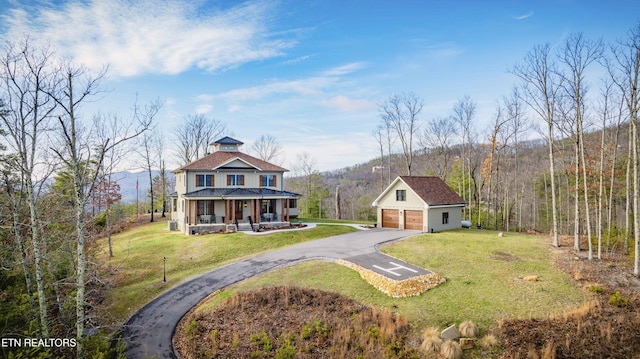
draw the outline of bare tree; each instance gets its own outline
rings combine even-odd
[[[507,121],[506,138],[513,138],[513,147],[514,167],[513,171],[514,203],[516,214],[516,230],[520,232],[522,225],[522,199],[525,187],[522,182],[520,175],[519,152],[520,146],[519,142],[521,135],[532,129],[528,119],[524,113],[524,105],[521,101],[521,98],[518,87],[514,87],[510,96],[503,99]],[[504,216],[505,229],[509,230],[510,226],[510,220],[509,211],[507,211],[505,218]]]
[[[451,144],[456,133],[455,123],[451,118],[437,117],[427,122],[426,126],[423,131],[422,135],[419,139],[419,143],[424,147],[430,149],[430,153],[435,154],[439,160],[435,161],[436,171],[436,175],[446,181],[451,153]]]
[[[221,135],[226,132],[226,125],[219,120],[207,118],[204,114],[186,115],[184,122],[177,126],[174,132],[176,139],[176,153],[178,158],[181,163],[186,164],[204,156],[208,153],[208,147]]]
[[[591,220],[589,204],[589,196],[587,176],[587,164],[585,160],[584,133],[584,126],[585,98],[587,90],[585,80],[586,70],[589,65],[602,57],[604,48],[601,41],[593,41],[585,39],[582,33],[578,33],[568,37],[563,48],[561,50],[559,56],[560,61],[565,64],[568,70],[568,75],[564,76],[563,87],[566,93],[572,101],[578,145],[578,155],[575,160],[582,165],[582,176],[583,192],[585,207],[587,238],[589,251],[588,256],[589,260],[593,260],[593,254],[591,228]]]
[[[83,358],[85,354],[85,295],[87,263],[85,249],[87,238],[85,209],[97,183],[97,179],[100,173],[99,168],[103,165],[105,154],[115,147],[138,136],[149,128],[150,124],[149,118],[134,116],[129,133],[124,133],[118,138],[101,139],[94,135],[96,129],[84,125],[79,115],[80,106],[90,98],[99,92],[99,81],[103,78],[105,71],[93,76],[83,67],[67,64],[59,71],[59,90],[48,94],[56,103],[60,109],[60,114],[58,118],[58,127],[60,144],[52,149],[68,169],[72,178],[74,199],[73,204],[75,214],[76,270],[76,320],[77,358]]]
[[[157,149],[162,143],[159,132],[152,130],[144,132],[141,136],[138,137],[139,142],[138,149],[139,154],[144,162],[144,168],[147,172],[150,185],[149,193],[150,199],[150,222],[154,222],[154,214],[155,196],[153,182],[153,176],[152,172],[154,168],[161,168],[162,166],[161,155],[162,151]],[[136,104],[134,116],[140,121],[144,121],[147,123],[153,123],[155,117],[159,111],[162,105],[159,101],[157,101],[140,109]]]
[[[385,166],[385,161],[384,143],[385,145],[384,136],[384,129],[382,125],[379,125],[371,132],[379,146],[380,152],[380,164],[377,169],[380,174],[380,191],[384,190],[385,186],[384,178],[385,170],[384,172]]]
[[[5,43],[6,52],[1,61],[0,77],[2,81],[1,91],[7,111],[1,118],[7,134],[9,149],[16,155],[15,168],[20,174],[22,191],[26,196],[26,202],[29,209],[29,219],[35,266],[36,287],[38,296],[40,332],[44,338],[49,337],[49,330],[43,261],[44,257],[40,226],[40,215],[37,203],[37,183],[42,183],[45,178],[37,178],[42,173],[50,173],[50,170],[42,170],[47,162],[38,162],[46,159],[44,153],[46,149],[43,145],[46,133],[51,127],[51,115],[57,105],[45,94],[55,88],[52,52],[47,48],[39,48],[32,46],[28,38],[19,44]],[[25,245],[21,234],[16,233],[21,246]],[[29,281],[29,274],[25,272],[26,278]]]
[[[391,123],[387,117],[381,115],[381,122],[374,131],[373,134],[380,147],[381,161],[381,191],[387,185],[391,183],[391,159],[396,138],[394,135],[394,130]],[[385,171],[386,170],[387,179],[386,183],[384,183]],[[385,146],[386,148],[386,163],[385,160]]]
[[[263,135],[255,142],[254,142],[251,148],[251,152],[255,154],[258,158],[264,161],[279,164],[283,161],[280,158],[282,154],[282,147],[277,138],[271,135]]]
[[[535,46],[525,57],[524,63],[515,66],[511,72],[522,80],[523,99],[547,125],[546,138],[548,145],[548,151],[550,175],[552,205],[553,245],[559,247],[558,230],[558,214],[555,171],[554,148],[554,135],[556,104],[560,83],[555,66],[551,58],[551,48],[549,44]]]
[[[469,95],[466,95],[457,101],[453,108],[452,119],[458,124],[459,128],[457,132],[460,137],[462,146],[461,157],[463,183],[467,181],[467,189],[463,188],[462,197],[466,202],[471,203],[472,192],[471,169],[471,150],[473,143],[473,123],[476,112],[476,105]],[[466,213],[468,220],[471,220],[471,215],[470,206],[469,204]]]
[[[632,177],[633,187],[631,193],[633,200],[633,227],[635,247],[634,274],[640,277],[640,220],[639,211],[640,191],[638,161],[638,114],[640,110],[640,95],[639,91],[640,81],[640,22],[629,31],[627,38],[619,41],[617,45],[612,47],[613,60],[607,66],[613,81],[620,90],[627,108],[630,124],[629,149],[631,157],[627,172],[627,179]],[[628,179],[628,191],[631,186]]]
[[[414,137],[418,133],[420,126],[419,118],[418,117],[423,107],[423,100],[412,93],[408,94],[394,95],[382,104],[380,111],[380,115],[384,122],[389,124],[394,130],[400,142],[405,163],[405,174],[411,176],[412,174],[412,169],[414,153]]]

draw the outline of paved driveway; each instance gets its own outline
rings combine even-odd
[[[165,292],[146,305],[131,317],[123,329],[123,337],[127,345],[126,357],[130,359],[155,358],[176,358],[172,346],[172,336],[179,321],[189,310],[212,292],[264,272],[305,261],[317,259],[331,260],[344,259],[373,270],[397,280],[416,275],[424,274],[421,269],[380,253],[376,249],[379,244],[397,240],[419,233],[415,231],[372,229],[322,239],[303,243],[269,252],[214,269],[179,285]],[[395,268],[399,266],[412,269]],[[399,273],[403,278],[397,277]]]

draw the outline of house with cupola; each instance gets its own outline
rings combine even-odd
[[[226,136],[212,143],[212,152],[205,156],[175,170],[175,191],[172,195],[172,209],[170,225],[189,235],[193,234],[232,230],[255,230],[266,227],[285,227],[290,225],[290,221],[298,216],[297,201],[301,195],[283,190],[284,174],[288,170],[279,166],[262,160],[240,151],[243,142]]]

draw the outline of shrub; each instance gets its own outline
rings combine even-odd
[[[497,346],[498,342],[497,338],[492,334],[487,334],[481,339],[480,343],[484,348],[491,349]]]
[[[438,328],[434,327],[428,327],[423,333],[422,338],[425,339],[432,337],[438,337],[440,332]]]
[[[308,339],[310,338],[312,333],[312,329],[309,323],[305,323],[302,328],[301,330],[301,334],[300,334],[302,339]]]
[[[609,299],[609,304],[619,307],[625,307],[629,304],[629,299],[627,298],[622,297],[621,292],[617,291],[611,295]]]
[[[462,337],[472,338],[477,337],[477,336],[479,332],[477,325],[471,321],[467,320],[462,322],[459,327],[459,331]]]
[[[291,359],[295,358],[296,352],[295,346],[289,341],[286,341],[279,347],[276,353],[275,358],[278,359]]]
[[[440,355],[445,359],[460,359],[462,356],[462,350],[459,343],[449,340],[448,340],[441,344],[440,351]]]
[[[428,355],[433,353],[437,353],[440,351],[442,343],[443,343],[442,339],[436,336],[428,336],[430,337],[425,337],[420,347],[420,350],[424,353]]]
[[[588,289],[589,291],[598,294],[602,294],[603,292],[603,288],[599,285],[593,284],[591,285],[590,285]]]

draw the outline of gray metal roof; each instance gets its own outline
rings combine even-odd
[[[297,198],[302,196],[299,194],[287,191],[281,191],[265,188],[207,188],[195,191],[184,194],[185,197],[237,197],[279,197]]]
[[[244,144],[244,143],[240,141],[227,136],[224,137],[214,142],[214,144],[225,144],[240,145]]]

